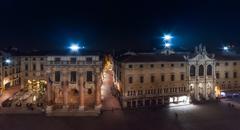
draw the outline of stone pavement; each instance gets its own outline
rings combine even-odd
[[[4,91],[2,95],[0,97],[0,105],[6,100],[11,97],[17,92],[20,90],[20,86],[15,86],[13,87],[12,87]]]
[[[225,99],[221,99],[221,103],[228,105],[230,104],[235,106],[233,107],[236,108],[240,110],[240,104],[237,102],[227,98]]]

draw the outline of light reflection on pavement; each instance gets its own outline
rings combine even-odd
[[[121,107],[117,98],[112,95],[113,83],[113,76],[111,71],[104,73],[103,84],[101,88],[102,99],[103,103],[103,108],[101,109],[106,110],[112,110],[121,109]]]
[[[16,87],[12,87],[4,91],[2,95],[0,97],[0,104],[1,104],[6,100],[11,97],[17,92],[20,90],[20,86],[14,86]]]

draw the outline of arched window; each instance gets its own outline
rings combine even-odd
[[[203,65],[200,65],[199,68],[199,76],[203,76],[204,74],[204,69]]]
[[[212,75],[212,67],[213,66],[209,65],[207,67],[207,75]]]
[[[195,76],[195,67],[196,66],[192,65],[190,67],[190,76]]]

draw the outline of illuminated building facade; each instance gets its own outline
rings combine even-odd
[[[20,53],[9,55],[5,55],[1,58],[2,62],[1,68],[1,84],[4,86],[1,88],[6,88],[17,85],[21,86],[22,90],[30,89],[35,92],[39,91],[43,92],[46,97],[46,101],[42,103],[46,104],[46,110],[47,114],[52,115],[67,115],[72,112],[76,114],[86,113],[95,114],[99,114],[101,107],[101,92],[100,88],[102,83],[101,75],[102,69],[102,61],[100,58],[100,54],[93,52],[83,52],[79,53],[75,52],[74,53],[64,52],[48,52],[34,51],[29,53]],[[11,63],[6,64],[4,61],[7,58],[11,59]],[[35,95],[33,101],[39,96]]]
[[[240,91],[239,78],[238,74],[240,73],[238,65],[240,64],[240,57],[237,55],[208,54],[204,46],[199,45],[199,46],[195,48],[195,53],[181,52],[175,52],[166,48],[160,52],[148,53],[138,53],[128,52],[118,57],[116,56],[114,69],[115,73],[115,80],[119,84],[121,95],[121,102],[123,107],[128,107],[132,108],[148,106],[153,106],[172,103],[178,103],[192,101],[199,101],[215,99],[220,94],[216,90],[223,92],[230,91]]]
[[[21,63],[19,57],[14,53],[1,51],[0,66],[1,70],[0,71],[0,84],[1,82],[0,91],[1,95],[2,93],[5,89],[11,88],[9,87],[20,85],[21,79],[21,71],[20,65]],[[11,51],[13,51],[17,48],[13,48],[13,50]]]
[[[49,114],[54,113],[54,111],[66,112],[70,109],[75,109],[76,111],[85,112],[83,111],[98,112],[99,114],[101,107],[101,88],[102,81],[101,77],[102,67],[102,62],[100,59],[99,55],[87,55],[81,54],[83,55],[48,55],[46,59],[47,59],[46,66],[45,64],[46,70],[46,80],[48,80],[47,89],[47,111]]]

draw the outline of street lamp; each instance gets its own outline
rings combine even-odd
[[[73,44],[69,47],[70,49],[70,50],[74,52],[78,52],[80,48],[78,44]]]
[[[165,34],[163,37],[164,41],[169,41],[174,37],[169,34]]]
[[[5,63],[10,64],[11,62],[11,60],[10,59],[6,59],[5,62]]]
[[[168,48],[172,47],[171,46],[171,44],[169,43],[165,43],[165,47]]]
[[[84,46],[80,46],[77,44],[70,44],[72,45],[68,48],[73,52],[77,52],[81,49],[85,49],[85,47]]]
[[[170,34],[163,34],[165,35],[161,38],[163,38],[164,46],[166,48],[170,48],[172,44],[171,41],[173,38],[174,37]]]
[[[223,48],[224,51],[228,51],[229,49],[229,47],[225,46]]]

